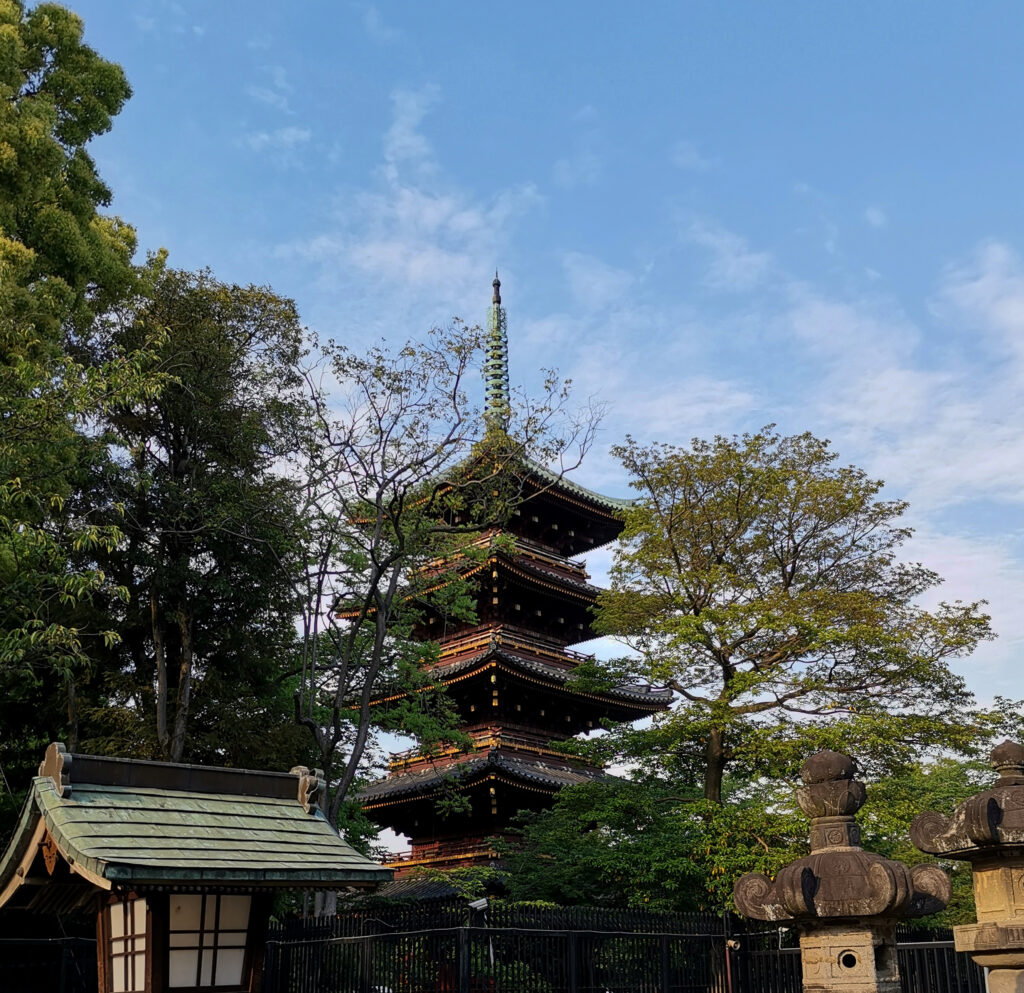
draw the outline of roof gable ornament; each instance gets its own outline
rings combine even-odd
[[[71,786],[70,773],[73,755],[67,751],[66,746],[60,742],[53,742],[47,747],[43,762],[39,765],[38,775],[52,779],[58,795],[62,798],[68,798],[71,794]]]
[[[312,770],[304,766],[296,766],[289,771],[298,777],[298,801],[303,807],[307,813],[315,813],[319,808],[320,797],[326,792],[326,783],[323,770],[316,768]]]

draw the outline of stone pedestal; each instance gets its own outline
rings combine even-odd
[[[951,817],[926,811],[913,820],[910,838],[920,850],[943,857],[971,862],[977,924],[954,927],[955,948],[971,955],[976,963],[989,969],[989,993],[1024,993],[1024,746],[1007,740],[991,752],[991,762],[1001,775],[991,789],[977,794],[958,806]]]
[[[947,906],[950,896],[949,878],[934,865],[909,867],[863,850],[854,816],[866,800],[865,786],[854,778],[856,768],[852,758],[835,752],[820,752],[808,759],[800,773],[806,785],[796,793],[801,809],[811,818],[810,837],[811,854],[782,868],[774,881],[754,872],[743,876],[734,887],[735,907],[746,916],[777,923],[794,923],[799,929],[804,993],[901,993],[895,942],[895,924],[904,919],[937,912]]]
[[[800,938],[804,991],[815,993],[902,993],[897,965],[894,926],[860,927],[846,925],[828,926],[822,925],[811,931],[805,931]]]

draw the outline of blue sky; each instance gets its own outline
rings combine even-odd
[[[1024,431],[1024,198],[1021,193],[1024,20],[1016,3],[753,3],[272,3],[79,0],[88,42],[126,69],[136,95],[93,151],[115,194],[114,209],[137,227],[144,248],[166,247],[176,267],[210,266],[221,279],[268,284],[294,299],[309,326],[349,342],[416,336],[453,316],[483,321],[494,267],[500,267],[509,319],[512,381],[536,383],[539,366],[553,366],[610,405],[601,440],[576,478],[621,495],[627,482],[606,448],[624,436],[674,442],[777,422],[784,432],[809,430],[832,439],[842,458],[886,479],[889,494],[910,499],[916,535],[908,553],[946,576],[945,598],[988,599],[999,639],[959,667],[983,699],[1000,692],[1023,697],[1024,608]]]

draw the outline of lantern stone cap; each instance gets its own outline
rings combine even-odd
[[[324,784],[318,771],[300,767],[285,773],[132,760],[69,753],[61,743],[49,745],[38,776],[34,778],[12,840],[0,859],[0,906],[7,902],[30,874],[43,846],[56,855],[74,880],[104,890],[127,887],[334,888],[375,885],[392,879],[392,872],[357,853],[328,823],[315,801]]]
[[[1013,741],[1005,741],[992,749],[990,763],[1001,774],[993,786],[971,797],[959,805],[949,817],[934,811],[922,812],[911,824],[911,839],[916,847],[927,853],[960,860],[973,861],[999,856],[1024,854],[1024,747]]]
[[[811,819],[811,854],[782,868],[773,881],[761,873],[747,873],[734,886],[735,907],[745,916],[768,921],[804,923],[815,921],[836,923],[856,919],[866,925],[888,923],[938,912],[946,907],[952,894],[949,879],[936,865],[919,865],[911,868],[860,848],[860,830],[853,817],[867,798],[864,784],[856,779],[856,764],[850,756],[828,750],[811,756],[800,771],[805,784],[797,793],[798,804]]]

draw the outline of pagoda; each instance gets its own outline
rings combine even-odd
[[[517,811],[546,809],[559,789],[607,776],[601,769],[552,749],[551,744],[599,727],[602,720],[631,721],[667,708],[672,693],[641,684],[623,684],[601,692],[578,692],[571,683],[572,671],[589,658],[568,646],[592,638],[592,609],[600,589],[592,585],[580,555],[615,540],[623,526],[620,515],[630,502],[596,494],[529,460],[523,465],[522,496],[503,530],[487,532],[476,540],[482,551],[462,575],[475,581],[476,623],[450,626],[435,634],[429,616],[419,630],[423,639],[437,641],[440,651],[431,673],[446,688],[472,747],[434,755],[412,750],[392,756],[387,777],[363,790],[357,799],[371,819],[411,838],[411,851],[389,863],[400,876],[417,867],[451,868],[493,861],[492,838],[505,836]],[[496,274],[484,366],[487,417],[500,418],[510,408],[506,320]],[[468,810],[443,816],[436,802],[454,790],[468,799]],[[374,705],[385,706],[396,697],[381,696]],[[494,541],[499,534],[511,535],[515,541]]]

